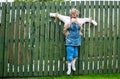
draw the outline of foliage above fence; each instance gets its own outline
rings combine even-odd
[[[14,0],[14,2],[23,2],[21,1],[28,2],[35,2],[36,1],[43,2],[47,1],[45,2],[50,1],[65,1],[63,0]]]
[[[98,26],[94,26],[93,24],[87,23],[83,25],[84,29],[82,39],[82,45],[80,48],[79,52],[79,56],[77,64],[77,71],[73,74],[77,74],[77,75],[81,74],[102,73],[119,73],[120,71],[120,37],[120,6],[120,1],[109,1],[111,2],[105,1],[106,2],[100,1],[82,1],[80,2],[32,2],[24,3],[26,2],[16,3],[1,3],[0,6],[0,40],[0,65],[1,63],[0,68],[3,69],[0,73],[0,77],[16,77],[23,76],[21,77],[28,76],[53,76],[62,75],[66,73],[65,52],[64,38],[65,38],[62,32],[63,27],[63,23],[59,20],[55,20],[55,19],[50,17],[49,14],[51,12],[57,12],[63,15],[69,15],[69,9],[74,6],[79,10],[81,14],[81,18],[87,17],[91,17],[98,22]]]

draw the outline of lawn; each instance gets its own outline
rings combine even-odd
[[[73,76],[65,76],[51,77],[36,77],[22,78],[8,78],[11,79],[120,79],[120,73],[116,74],[93,74],[87,75]]]

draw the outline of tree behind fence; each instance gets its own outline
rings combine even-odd
[[[71,73],[77,75],[84,74],[88,74],[99,73],[97,74],[106,73],[119,73],[120,71],[120,37],[120,22],[119,24],[120,18],[120,1],[109,1],[111,2],[105,1],[106,2],[100,1],[87,1],[85,2],[45,2],[23,3],[25,2],[19,3],[1,3],[0,6],[0,54],[1,52],[0,59],[0,63],[3,65],[0,65],[1,70],[0,75],[0,77],[12,77],[39,76],[54,76],[65,75],[66,73],[66,62],[65,45],[65,41],[64,36],[62,32],[63,27],[63,23],[60,20],[52,18],[49,15],[50,12],[57,12],[63,15],[69,15],[69,9],[74,6],[75,7],[79,10],[82,18],[87,17],[91,17],[98,22],[98,26],[94,26],[93,24],[87,23],[83,25],[84,29],[82,39],[82,45],[79,49],[79,57],[76,65],[78,70],[74,73]]]

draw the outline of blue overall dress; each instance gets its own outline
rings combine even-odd
[[[66,54],[67,58],[66,56],[68,62],[71,62],[73,59],[78,57],[78,46],[82,45],[81,44],[81,40],[80,29],[80,25],[76,23],[71,23],[68,29],[69,34],[66,36],[66,46],[67,56]]]

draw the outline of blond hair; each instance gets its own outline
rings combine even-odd
[[[75,9],[77,8],[73,8],[71,9],[70,9],[69,13],[70,15],[74,13],[75,13],[78,17],[80,13],[79,10]]]

